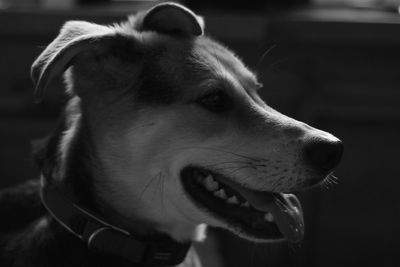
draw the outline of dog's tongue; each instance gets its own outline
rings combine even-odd
[[[303,238],[304,232],[304,225],[301,205],[299,201],[296,196],[292,194],[274,193],[266,193],[252,192],[245,190],[247,192],[242,192],[244,197],[246,198],[253,207],[259,210],[272,213],[272,214],[277,225],[282,234],[285,236],[288,241],[293,242],[299,242]]]

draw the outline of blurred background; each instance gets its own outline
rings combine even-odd
[[[204,266],[242,267],[247,266],[305,266],[309,267],[358,266],[400,266],[400,243],[400,171],[400,31],[399,0],[319,0],[191,1],[179,1],[205,17],[207,33],[233,49],[256,72],[265,86],[261,93],[268,104],[286,114],[332,133],[342,139],[345,145],[344,157],[336,174],[339,178],[338,184],[330,187],[313,190],[300,196],[305,211],[306,235],[304,242],[299,245],[286,244],[264,245],[241,240],[222,230],[212,229],[209,241],[199,247],[204,255]],[[31,140],[45,136],[52,128],[64,102],[61,79],[52,83],[43,104],[33,105],[33,87],[30,77],[30,65],[46,45],[56,36],[61,25],[67,20],[81,19],[99,23],[119,22],[129,14],[149,7],[160,1],[72,0],[0,0],[0,189],[37,177],[38,171],[31,160],[30,149]]]

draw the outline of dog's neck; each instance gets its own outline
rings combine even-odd
[[[68,198],[67,193],[62,187],[45,183],[42,178],[41,195],[42,202],[52,217],[54,219],[67,230],[85,243],[90,250],[106,254],[110,254],[129,260],[134,263],[143,264],[150,266],[171,265],[180,263],[184,260],[191,243],[179,243],[165,235],[159,234],[152,236],[148,236],[144,238],[133,235],[125,230],[108,223],[92,212],[81,207]]]
[[[63,188],[63,193],[76,203],[81,204],[84,208],[89,210],[116,225],[123,221],[123,225],[129,225],[129,233],[143,240],[150,238],[154,240],[165,240],[165,235],[158,233],[152,229],[147,228],[142,224],[132,221],[124,222],[125,218],[109,208],[101,202],[92,188],[93,188],[93,173],[92,169],[96,164],[94,154],[95,147],[91,141],[91,135],[90,130],[86,122],[86,118],[76,110],[72,114],[70,109],[68,114],[64,114],[55,132],[48,141],[42,165],[42,169],[45,183]],[[55,222],[53,217],[49,222],[53,225],[59,225],[51,228],[56,230],[56,235],[65,235],[67,231],[60,231],[60,221]],[[67,151],[58,151],[61,143],[61,147]],[[177,242],[170,240],[171,245]],[[72,119],[66,116],[74,116]],[[147,248],[145,243],[142,245]],[[83,241],[79,247],[82,247]],[[60,161],[53,161],[57,159]]]

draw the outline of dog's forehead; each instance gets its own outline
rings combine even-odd
[[[195,64],[197,68],[201,68],[208,71],[210,75],[217,79],[222,79],[232,84],[238,83],[246,90],[256,89],[257,83],[257,79],[254,73],[250,71],[234,53],[227,48],[213,40],[206,37],[204,38],[198,38],[193,47],[191,55],[192,64]]]
[[[182,82],[185,80],[189,83],[201,80],[218,80],[226,82],[230,84],[236,84],[240,87],[249,90],[257,89],[257,79],[255,74],[247,68],[244,64],[232,51],[215,41],[207,37],[202,36],[194,39],[189,42],[170,43],[165,50],[164,56],[159,58],[162,67],[164,65],[164,70],[171,77],[175,77]]]
[[[207,64],[211,68],[220,75],[225,71],[229,71],[241,80],[247,82],[256,83],[256,77],[243,63],[234,53],[227,48],[220,44],[215,41],[208,38],[198,38],[195,46],[194,47],[194,53],[199,63]]]

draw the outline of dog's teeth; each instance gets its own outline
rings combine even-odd
[[[248,201],[245,202],[240,205],[243,207],[248,207],[246,208],[250,207],[250,205]]]
[[[234,196],[230,197],[227,201],[227,203],[232,204],[239,204],[239,202],[236,196]]]
[[[218,181],[217,183],[212,177],[213,176],[209,174],[204,180],[204,184],[206,188],[210,191],[214,191],[218,189],[219,187]]]
[[[269,222],[273,222],[274,220],[274,218],[272,214],[270,213],[266,213],[264,216],[264,220]]]
[[[222,189],[218,190],[218,191],[214,193],[214,195],[220,198],[225,199],[227,198],[226,193],[223,189]]]

